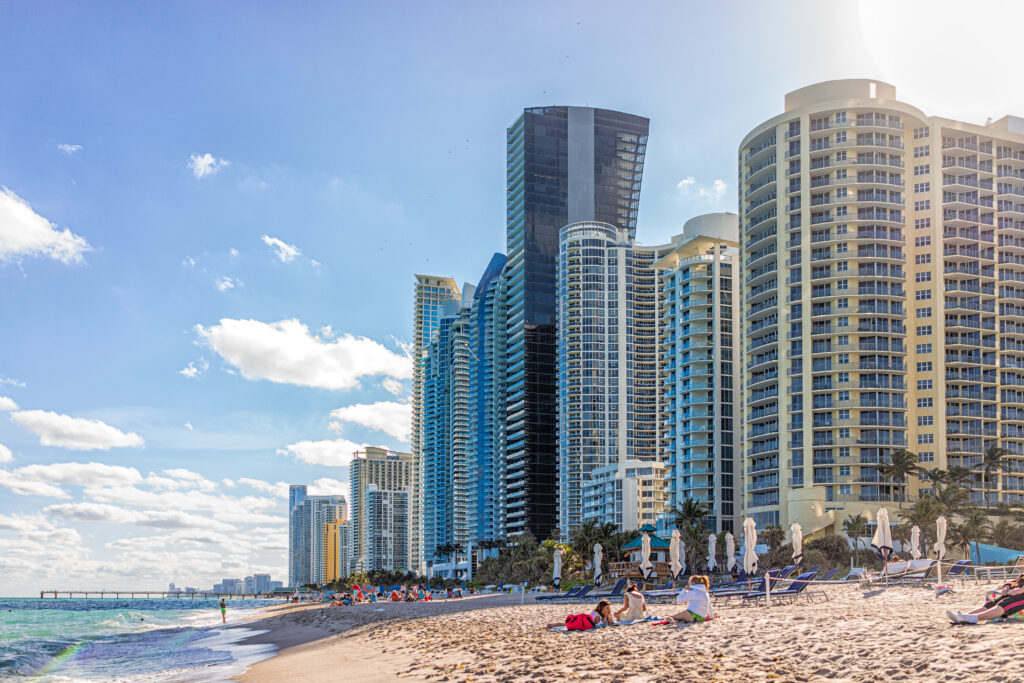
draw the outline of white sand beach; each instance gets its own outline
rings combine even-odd
[[[592,609],[593,605],[554,605],[532,602],[520,607],[520,596],[483,596],[454,601],[412,604],[370,604],[348,607],[292,606],[246,626],[270,630],[257,638],[283,647],[278,657],[257,664],[240,678],[250,683],[277,681],[379,681],[406,680],[453,681],[659,681],[663,680],[736,681],[1024,681],[1024,622],[965,626],[950,626],[944,611],[970,608],[982,602],[987,584],[967,583],[938,598],[929,587],[893,587],[868,591],[855,586],[828,586],[830,600],[763,607],[718,606],[715,621],[678,628],[645,624],[569,633],[544,630],[544,624],[562,620],[567,613]],[[663,617],[672,606],[652,606],[651,613]]]

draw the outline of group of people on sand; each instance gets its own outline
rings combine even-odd
[[[630,583],[623,594],[623,602],[621,608],[614,612],[611,603],[606,599],[602,599],[592,612],[568,615],[563,623],[547,624],[547,629],[564,627],[568,630],[586,630],[620,624],[629,624],[647,619],[648,603],[636,583]],[[710,582],[707,576],[695,575],[690,577],[688,584],[675,598],[675,604],[684,606],[681,611],[660,621],[652,621],[653,624],[661,625],[670,624],[688,624],[704,622],[714,617],[709,590]]]
[[[996,594],[982,605],[968,612],[947,611],[947,615],[953,624],[976,624],[995,619],[1010,617],[1024,610],[1024,572],[1015,580],[1004,584]]]

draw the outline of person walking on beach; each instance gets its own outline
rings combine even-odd
[[[219,606],[222,616],[222,623],[226,623],[226,600],[222,597],[219,604]]]

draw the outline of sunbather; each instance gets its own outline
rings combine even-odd
[[[621,609],[614,613],[614,617],[620,621],[635,621],[644,619],[644,613],[647,609],[647,604],[643,595],[635,583],[630,583],[623,596],[623,605]]]
[[[988,601],[982,606],[967,613],[947,611],[947,615],[954,624],[976,624],[980,622],[1010,616],[1024,609],[1024,574],[1012,583],[1004,584],[998,596]]]
[[[589,613],[573,614],[566,617],[564,623],[553,623],[549,624],[544,628],[548,629],[564,627],[568,630],[588,630],[592,628],[596,628],[614,625],[615,619],[612,613],[610,601],[602,599],[597,605],[594,611]]]
[[[686,623],[703,622],[714,617],[713,611],[708,591],[710,583],[707,577],[702,575],[695,575],[690,577],[688,587],[678,594],[675,603],[687,605],[685,610],[666,619],[664,623]]]

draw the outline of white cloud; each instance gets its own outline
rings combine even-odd
[[[310,259],[310,263],[314,268],[319,267],[322,265],[320,262],[314,259]]]
[[[228,276],[223,276],[216,280],[215,281],[215,285],[218,290],[224,292],[235,288],[243,283],[240,280],[234,279]]]
[[[74,521],[99,522],[125,524],[134,524],[145,527],[167,529],[200,529],[226,531],[233,530],[235,526],[204,516],[191,514],[175,510],[131,510],[113,505],[84,502],[53,505],[44,508],[42,512]]]
[[[0,262],[11,261],[26,256],[45,256],[66,264],[83,261],[83,253],[92,249],[84,238],[73,233],[67,229],[59,230],[55,225],[32,209],[28,202],[22,199],[4,186],[0,191]]]
[[[195,178],[200,179],[207,176],[215,174],[225,167],[230,165],[229,160],[215,158],[212,154],[206,153],[201,155],[194,154],[190,155],[190,159],[188,165],[194,174]]]
[[[40,443],[45,446],[56,446],[76,450],[108,450],[113,447],[144,447],[144,440],[137,434],[123,432],[101,421],[73,417],[48,411],[31,410],[12,413],[12,419],[26,429],[40,436]]]
[[[274,249],[278,258],[282,262],[289,262],[302,252],[295,246],[288,244],[277,238],[264,234],[261,239],[267,245]]]
[[[200,359],[197,361],[189,362],[188,366],[178,371],[178,374],[180,374],[187,378],[192,379],[202,375],[209,367],[208,362],[204,359]]]
[[[74,155],[74,154],[82,149],[82,146],[77,144],[58,144],[57,147],[58,151],[70,156]]]
[[[286,482],[271,483],[266,481],[243,477],[238,479],[238,484],[243,484],[262,492],[281,497],[287,498],[288,494],[289,484]]]
[[[11,462],[13,459],[13,455],[9,448],[0,443],[0,463],[7,462]]]
[[[0,396],[0,411],[14,411],[18,410],[18,406],[13,399],[5,396]]]
[[[716,201],[720,200],[724,197],[727,190],[727,185],[723,180],[717,179],[712,182],[710,186],[705,185],[696,181],[694,177],[688,176],[677,183],[677,188],[684,196],[711,201]]]
[[[295,319],[269,323],[253,320],[221,319],[218,324],[208,327],[196,325],[196,334],[226,361],[240,370],[243,376],[250,380],[265,379],[273,382],[338,390],[358,388],[362,376],[384,375],[397,379],[410,379],[412,375],[412,362],[408,353],[397,353],[370,338],[342,335],[331,341],[310,333],[308,327]]]
[[[189,422],[185,422],[187,423],[184,423],[184,427],[190,431],[193,431],[194,429],[193,425]]]
[[[0,469],[0,487],[6,488],[18,495],[31,496],[41,496],[62,499],[71,498],[64,490],[57,486],[43,482],[21,477],[16,472]]]
[[[389,377],[387,377],[382,380],[381,385],[384,390],[396,396],[401,396],[405,391],[404,385],[399,381]]]
[[[198,473],[182,468],[176,468],[174,469],[166,469],[162,472],[170,477],[184,482],[191,486],[195,486],[204,491],[212,491],[216,489],[216,485]]]
[[[350,486],[349,482],[343,482],[336,479],[328,478],[319,478],[307,487],[307,491],[308,495],[340,495],[344,496],[347,502],[351,502],[350,491]]]
[[[0,385],[9,385],[18,387],[23,388],[27,385],[25,382],[10,378],[0,375]]]
[[[235,257],[239,256],[239,251],[235,248],[231,248],[229,251],[230,256]]]
[[[283,449],[279,449],[278,453],[286,455],[291,454],[299,460],[308,464],[336,467],[342,467],[350,465],[354,453],[365,448],[367,444],[357,444],[346,439],[314,441],[304,440],[287,446]]]
[[[411,434],[411,405],[406,403],[382,401],[370,404],[357,404],[336,409],[330,412],[330,417],[341,422],[349,422],[363,426],[370,429],[383,432],[401,441],[409,441]],[[341,432],[341,425],[337,423],[331,423],[331,428],[336,431]]]

